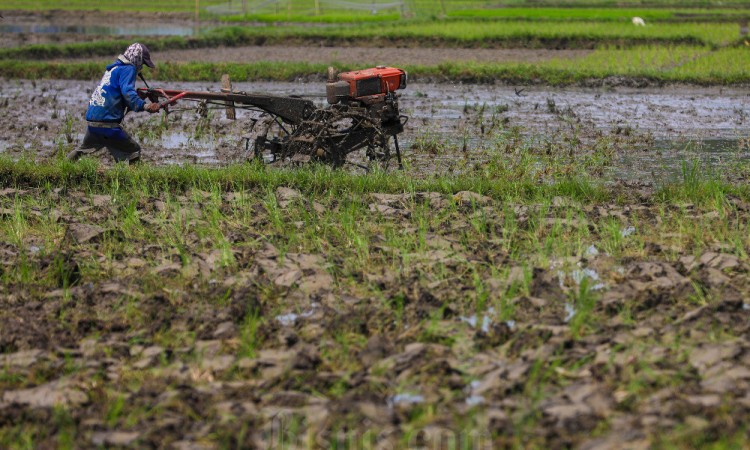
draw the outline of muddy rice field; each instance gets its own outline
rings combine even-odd
[[[433,189],[406,190],[369,180],[352,167],[337,171],[302,168],[285,179],[288,169],[241,166],[267,182],[236,184],[205,179],[175,184],[150,174],[187,164],[217,169],[247,160],[245,145],[254,113],[242,112],[234,123],[216,109],[203,118],[181,105],[169,116],[130,114],[124,123],[143,146],[144,167],[114,167],[106,154],[71,168],[57,159],[77,145],[85,129],[83,115],[94,81],[0,80],[0,152],[16,160],[58,164],[77,178],[7,177],[0,189],[0,444],[12,448],[571,448],[594,449],[701,448],[708,442],[738,448],[746,445],[750,398],[750,266],[748,262],[750,205],[744,196],[714,187],[712,181],[741,186],[748,182],[749,91],[699,87],[565,89],[412,83],[403,93],[400,107],[410,118],[402,138],[406,169],[390,172],[396,180],[410,180]],[[236,83],[236,90],[309,96],[323,105],[323,83]],[[443,177],[491,180],[506,190],[459,190],[432,180]],[[533,193],[521,180],[539,188],[580,176],[596,187]],[[219,90],[218,83],[180,83],[190,90]]]
[[[502,140],[513,134],[533,146],[562,147],[573,156],[589,156],[596,143],[606,146],[609,160],[602,167],[608,179],[636,181],[652,184],[654,172],[669,177],[679,175],[684,160],[700,161],[715,169],[723,169],[748,158],[747,138],[750,127],[750,94],[746,89],[682,87],[648,88],[609,87],[591,89],[412,83],[403,93],[400,101],[402,112],[410,117],[405,133],[400,136],[412,173],[423,176],[464,170],[468,161],[479,162],[486,160]],[[0,101],[5,113],[0,119],[4,132],[0,139],[0,152],[16,156],[25,155],[42,160],[79,143],[85,130],[84,114],[90,93],[97,82],[8,80],[1,83]],[[246,161],[246,139],[254,137],[253,120],[262,117],[256,112],[238,111],[238,121],[229,121],[221,108],[213,107],[204,118],[195,113],[196,102],[181,102],[166,116],[131,113],[125,120],[126,128],[142,143],[144,160],[156,164],[175,164],[187,162],[217,165]],[[279,95],[302,95],[325,107],[324,84],[307,82],[283,83],[235,83],[234,90]],[[158,87],[201,91],[220,91],[220,83],[184,82],[177,85],[164,84]],[[107,164],[110,157],[102,155],[101,162]]]
[[[411,448],[448,448],[456,440],[474,448],[537,447],[648,448],[666,440],[714,439],[741,435],[750,403],[748,264],[734,253],[745,251],[749,204],[733,198],[719,211],[685,204],[668,207],[649,200],[647,193],[632,195],[628,203],[581,204],[560,198],[539,204],[510,203],[464,191],[450,196],[434,192],[334,196],[282,187],[241,192],[189,191],[182,194],[43,188],[2,190],[3,210],[2,365],[0,417],[6,442],[33,438],[37,448],[51,448],[70,439],[77,447],[270,448],[284,441],[291,447]],[[20,202],[33,205],[27,213],[13,212]]]

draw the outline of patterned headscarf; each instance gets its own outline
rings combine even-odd
[[[134,43],[128,47],[122,56],[130,63],[136,67],[137,72],[140,72],[144,64],[149,67],[153,68],[155,67],[150,58],[150,53],[148,49],[145,45],[138,43]]]

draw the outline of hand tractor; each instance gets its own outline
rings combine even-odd
[[[226,108],[228,118],[236,120],[236,109],[261,112],[260,119],[253,118],[250,132],[256,134],[254,139],[248,138],[246,146],[248,154],[270,163],[301,161],[316,161],[329,164],[337,168],[349,163],[367,169],[372,162],[387,168],[392,155],[391,141],[399,167],[403,168],[398,138],[408,120],[407,116],[400,114],[397,91],[407,86],[407,74],[403,69],[381,66],[337,74],[333,68],[329,68],[326,95],[328,105],[319,108],[312,100],[297,96],[281,96],[233,91],[227,74],[222,79],[222,92],[197,92],[149,88],[138,89],[139,97],[160,103],[165,112],[180,99],[199,102],[198,111],[206,111],[210,104]],[[360,161],[347,159],[356,153],[360,155]],[[259,122],[261,127],[256,131]]]

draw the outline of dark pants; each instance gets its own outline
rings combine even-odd
[[[72,160],[76,160],[84,155],[93,153],[104,148],[108,150],[117,163],[126,161],[131,163],[139,161],[141,148],[139,144],[125,131],[121,128],[94,128],[89,126],[84,137],[80,147],[69,154],[68,158]]]

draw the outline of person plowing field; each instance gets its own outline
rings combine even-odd
[[[134,43],[112,64],[107,67],[102,79],[92,94],[86,116],[87,130],[80,147],[68,154],[68,159],[76,160],[85,154],[93,153],[106,147],[116,161],[133,163],[140,160],[141,147],[122,127],[121,123],[127,111],[157,113],[161,106],[157,103],[147,103],[138,96],[135,86],[136,78],[140,73],[143,65],[153,69],[155,66],[150,57],[150,52],[144,44]]]
[[[242,109],[255,115],[249,128],[255,139],[247,138],[245,149],[247,156],[268,163],[295,164],[307,161],[325,163],[338,167],[350,164],[369,171],[371,163],[387,169],[394,148],[399,168],[403,168],[397,135],[404,131],[409,116],[400,114],[397,91],[406,88],[408,77],[406,71],[395,67],[377,66],[372,68],[340,73],[330,66],[326,86],[327,106],[321,106],[310,100],[297,95],[285,96],[237,91],[232,90],[228,74],[223,76],[221,92],[203,92],[145,87],[137,90],[141,98],[157,102],[168,114],[171,106],[180,101],[196,102],[196,111],[203,115],[210,107],[225,109],[229,119],[237,120],[236,109]],[[347,160],[353,154],[355,160]]]

